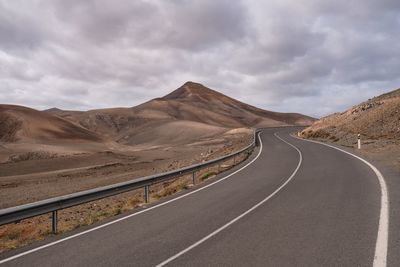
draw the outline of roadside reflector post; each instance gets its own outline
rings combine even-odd
[[[144,197],[145,203],[149,203],[149,187],[148,185],[144,187]]]
[[[361,149],[361,136],[362,135],[358,134],[358,149]]]
[[[57,210],[53,211],[52,212],[52,232],[53,234],[57,234],[58,230],[57,228],[59,227],[57,227],[58,221],[58,215]]]

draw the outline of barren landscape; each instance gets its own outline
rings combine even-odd
[[[304,115],[279,113],[259,109],[240,102],[197,83],[189,82],[164,97],[155,99],[132,108],[120,108],[86,111],[65,111],[55,108],[43,112],[20,106],[0,105],[0,187],[2,191],[0,198],[0,208],[8,207],[128,180],[152,174],[159,173],[200,162],[229,153],[247,145],[252,135],[251,127],[264,127],[294,125],[308,125],[315,120]]]
[[[167,146],[137,151],[109,151],[90,153],[85,152],[61,156],[56,155],[52,156],[42,155],[38,152],[30,158],[8,162],[0,164],[1,184],[0,208],[4,208],[80,191],[129,180],[157,173],[161,173],[208,160],[230,153],[248,145],[252,137],[252,132],[247,129],[244,129],[235,134],[225,134],[219,137],[203,139],[198,143],[179,146]]]
[[[357,148],[357,135],[361,134],[362,146],[360,153],[385,165],[394,169],[400,173],[400,88],[391,92],[372,98],[341,113],[336,113],[318,120],[311,126],[305,129],[301,133],[301,137],[310,138],[336,143],[348,147]]]
[[[161,150],[141,151],[136,158],[134,153],[121,155],[107,152],[96,155],[85,155],[59,158],[60,170],[23,175],[19,175],[4,177],[1,199],[2,206],[13,205],[18,202],[23,203],[106,185],[141,177],[174,169],[208,160],[230,153],[247,145],[253,137],[247,130],[243,132],[225,136],[221,139],[215,138],[203,146],[176,148],[168,148]],[[99,221],[145,205],[144,198],[144,193],[142,189],[138,189],[126,193],[66,209],[61,210],[59,214],[59,227],[58,234],[83,226],[89,225]],[[16,224],[9,224],[0,227],[0,253],[28,244],[34,241],[43,239],[51,235],[51,214],[26,219]],[[150,203],[175,193],[189,188],[192,184],[192,177],[188,175],[150,187],[151,196]],[[195,175],[196,183],[200,183],[235,165],[231,159],[219,167],[204,168]],[[45,168],[56,165],[57,161],[53,160],[30,160],[25,163],[31,167],[40,168],[38,164]],[[68,163],[79,163],[85,166],[73,169],[62,169],[64,160]],[[246,159],[248,155],[242,154],[236,158],[236,164]],[[113,162],[94,166],[86,166],[91,161],[96,162]],[[9,167],[10,165],[5,164],[1,167]],[[28,170],[29,166],[21,169]],[[14,169],[18,170],[19,164]]]
[[[153,174],[169,171],[205,161],[229,154],[246,146],[252,141],[254,128],[296,125],[310,125],[315,119],[300,114],[271,112],[253,107],[221,94],[200,84],[189,82],[166,96],[152,100],[133,108],[118,108],[84,111],[67,111],[54,108],[43,111],[12,105],[0,105],[0,208],[6,208],[125,181]],[[143,204],[143,189],[60,211],[60,233],[82,225],[86,225],[136,207]],[[47,215],[25,220],[20,223],[0,227],[1,251],[5,251],[47,236],[50,232],[50,221]],[[187,188],[191,182],[191,177],[183,177],[173,181],[151,187],[152,198],[157,199]],[[233,166],[234,162],[229,161],[219,169],[208,168],[198,173],[196,179],[201,181]],[[236,163],[246,159],[247,155],[243,154],[237,159]]]
[[[325,0],[279,1],[148,0],[132,1],[12,1],[0,0],[0,267],[139,266],[256,266],[368,266],[379,267],[400,266],[400,88],[400,0],[346,1]]]

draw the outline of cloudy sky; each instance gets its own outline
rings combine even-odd
[[[0,0],[0,103],[12,103],[43,109],[53,107],[84,110],[96,108],[123,106],[133,106],[155,97],[163,96],[189,80],[199,82],[240,100],[266,109],[288,112],[300,112],[314,116],[321,116],[344,109],[363,100],[400,87],[400,0],[394,0],[242,0],[152,0],[46,1]]]

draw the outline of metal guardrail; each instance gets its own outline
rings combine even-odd
[[[152,185],[169,180],[178,178],[180,176],[192,174],[193,180],[193,184],[195,184],[195,175],[197,171],[215,164],[219,164],[224,161],[232,158],[236,159],[236,156],[252,149],[258,144],[257,136],[259,132],[258,130],[254,130],[252,143],[244,148],[228,155],[202,163],[193,165],[172,171],[140,178],[129,181],[83,191],[27,204],[0,210],[0,225],[18,222],[25,219],[41,215],[48,213],[52,213],[52,229],[53,233],[57,233],[57,221],[58,223],[57,211],[89,202],[105,198],[133,190],[135,189],[144,188],[145,202],[148,203],[150,194],[149,187]]]

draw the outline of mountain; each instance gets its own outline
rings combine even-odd
[[[102,138],[98,135],[90,131],[79,125],[73,123],[62,118],[29,108],[15,105],[0,105],[0,141],[5,142],[15,142],[19,141],[28,142],[28,141],[35,142],[70,141],[80,141],[101,142]]]
[[[228,127],[265,127],[289,125],[310,125],[315,119],[296,113],[280,113],[263,110],[241,102],[208,88],[200,84],[191,82],[187,82],[181,87],[162,98],[157,100],[166,102],[176,111],[184,110],[184,112],[175,112],[176,116],[180,118],[187,118],[191,120],[196,119],[200,122]]]
[[[296,113],[280,113],[263,110],[243,103],[197,83],[187,82],[182,86],[166,96],[154,99],[140,105],[129,108],[116,108],[85,111],[70,111],[53,108],[43,111],[39,111],[25,107],[10,105],[0,105],[0,142],[13,142],[52,143],[72,141],[86,141],[102,143],[118,143],[122,145],[157,144],[178,144],[196,142],[202,139],[222,134],[234,128],[265,127],[292,125],[310,125],[315,119]]]
[[[185,140],[191,139],[195,140],[205,136],[226,131],[233,128],[254,127],[265,127],[295,125],[309,125],[316,120],[310,117],[295,113],[280,113],[263,110],[243,103],[197,83],[187,82],[182,86],[166,96],[154,99],[140,105],[130,108],[101,109],[84,112],[71,112],[56,110],[48,110],[47,112],[70,121],[99,134],[106,138],[116,141],[123,144],[134,145],[142,143],[161,143],[172,139]]]
[[[330,139],[334,141],[340,141],[345,144],[354,144],[357,138],[357,134],[361,134],[363,139],[378,140],[400,140],[400,88],[393,91],[371,99],[353,107],[341,113],[336,113],[323,118],[317,121],[311,126],[302,131],[301,136],[308,138],[321,138]]]

